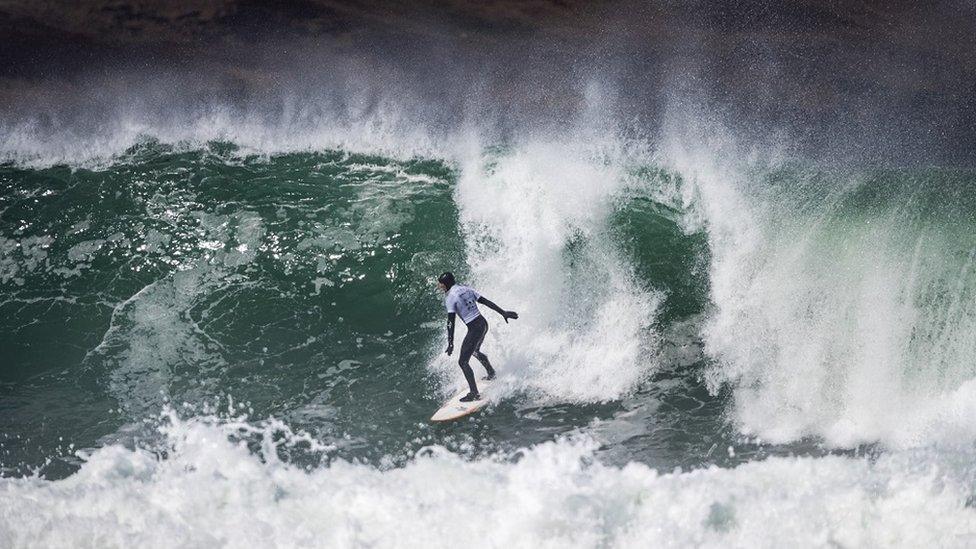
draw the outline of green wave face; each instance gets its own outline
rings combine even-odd
[[[70,423],[79,434],[74,442],[82,445],[155,412],[165,403],[201,405],[223,395],[245,403],[261,416],[292,417],[307,426],[323,425],[340,435],[350,421],[358,433],[397,431],[403,426],[388,422],[391,409],[415,419],[433,406],[422,360],[442,326],[429,324],[440,305],[431,282],[436,272],[465,262],[451,192],[454,172],[442,163],[418,160],[405,162],[336,152],[294,154],[267,158],[237,156],[232,146],[216,143],[206,150],[183,152],[158,144],[146,144],[102,171],[56,167],[37,171],[6,166],[0,174],[2,308],[0,314],[0,343],[6,355],[0,373],[7,395],[2,430],[12,436],[30,437],[49,447]]]

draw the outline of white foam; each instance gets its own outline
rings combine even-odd
[[[308,470],[281,461],[271,440],[328,452],[327,448],[277,422],[255,427],[239,420],[222,422],[206,417],[184,422],[174,417],[165,429],[167,456],[112,445],[93,451],[77,474],[55,482],[34,478],[0,479],[0,541],[6,547],[182,547],[225,546],[298,547],[633,547],[637,546],[768,547],[965,547],[976,543],[976,512],[966,506],[972,460],[963,456],[955,462],[927,463],[918,456],[885,456],[876,461],[848,458],[775,458],[730,469],[715,468],[663,474],[635,462],[620,468],[601,464],[594,454],[595,442],[559,440],[523,450],[515,460],[488,457],[469,461],[436,447],[421,452],[402,468],[384,469],[341,461]],[[242,438],[258,436],[261,454],[251,453]]]
[[[590,402],[619,399],[652,371],[656,335],[649,330],[660,300],[657,294],[636,284],[626,260],[613,248],[607,230],[607,219],[616,196],[628,183],[623,164],[606,150],[614,145],[582,138],[569,140],[530,139],[512,146],[507,152],[483,154],[481,149],[463,159],[456,195],[471,274],[468,282],[501,307],[517,311],[521,318],[507,325],[493,312],[483,307],[491,326],[484,350],[501,370],[500,386],[527,390],[550,401]],[[453,361],[439,357],[433,365],[451,379],[460,375]],[[456,337],[464,337],[463,327]]]
[[[720,131],[687,131],[687,124],[672,141],[667,159],[690,184],[689,205],[697,211],[707,228],[711,253],[711,297],[715,305],[705,329],[706,351],[720,362],[709,378],[714,385],[730,383],[735,389],[734,416],[741,430],[774,442],[787,442],[807,436],[823,437],[829,444],[846,447],[877,440],[894,447],[920,446],[958,436],[976,441],[976,421],[966,412],[976,406],[972,386],[976,373],[976,296],[972,257],[966,254],[974,239],[956,234],[938,219],[926,226],[913,196],[894,197],[892,204],[876,203],[853,212],[839,209],[862,183],[836,178],[825,185],[798,179],[781,188],[756,177],[769,172],[770,157],[746,153]]]
[[[47,235],[30,236],[19,239],[0,237],[0,284],[11,282],[19,285],[23,284],[25,276],[47,265],[49,250],[56,238]]]

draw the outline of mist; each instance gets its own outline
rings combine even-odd
[[[54,161],[118,153],[139,136],[164,140],[239,139],[258,145],[307,148],[336,145],[330,136],[370,135],[360,145],[391,139],[434,148],[473,128],[487,141],[502,141],[515,135],[574,132],[582,119],[656,143],[666,127],[706,123],[732,130],[741,142],[761,147],[774,143],[805,159],[823,162],[971,165],[976,158],[976,52],[971,5],[949,2],[922,9],[909,2],[893,4],[802,2],[785,7],[768,2],[727,3],[565,2],[492,3],[475,7],[459,3],[417,2],[384,8],[339,1],[309,2],[297,9],[256,2],[197,1],[178,9],[149,1],[124,4],[92,2],[72,9],[61,3],[7,3],[0,13],[0,28],[10,46],[0,58],[0,151],[9,159],[46,157]]]

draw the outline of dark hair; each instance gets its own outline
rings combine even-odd
[[[438,282],[442,283],[446,288],[450,289],[456,282],[454,275],[449,271],[441,274],[438,278]]]

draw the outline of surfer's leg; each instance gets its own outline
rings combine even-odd
[[[481,352],[481,346],[483,343],[488,330],[487,322],[485,320],[484,324],[484,328],[475,346],[475,349],[473,355],[483,366],[488,374],[486,379],[490,380],[494,379],[496,374],[487,356]]]
[[[482,364],[486,371],[487,375],[488,376],[484,379],[491,380],[496,377],[496,373],[491,364],[488,357],[483,352],[477,351],[479,352],[474,353],[474,357]]]
[[[468,362],[468,357],[462,358],[459,364],[461,368],[469,387],[470,392],[474,394],[478,394],[478,390],[473,372]]]
[[[475,345],[477,341],[477,333],[474,333],[470,328],[464,339],[461,346],[458,363],[469,385],[470,393],[477,395],[478,391],[473,372],[469,364],[470,359],[475,349]]]
[[[482,352],[481,353],[480,348],[474,352],[473,356],[482,364],[486,371],[487,375],[486,379],[491,380],[495,378],[496,373],[489,360],[488,356]]]

